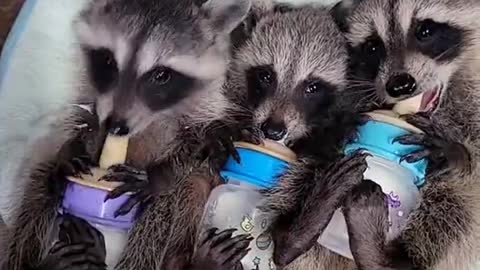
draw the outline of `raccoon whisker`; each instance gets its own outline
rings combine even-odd
[[[349,87],[345,89],[350,91],[348,92],[361,93],[369,92],[376,89],[374,88],[376,87],[371,86],[367,88],[350,87]]]
[[[373,92],[377,91],[376,90],[375,88],[367,88],[369,89],[355,90],[349,91],[346,93],[343,94],[346,96],[351,96],[359,94],[367,94]]]
[[[461,45],[460,43],[456,43],[456,44],[445,51],[436,57],[435,56],[434,61],[436,61],[441,58],[445,55],[452,51],[452,50],[456,49]]]

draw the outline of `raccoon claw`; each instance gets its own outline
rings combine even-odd
[[[329,168],[326,174],[325,179],[330,182],[335,183],[341,183],[345,181],[342,179],[347,179],[351,180],[353,186],[357,184],[363,179],[363,174],[367,168],[366,157],[370,156],[370,154],[362,152],[362,150],[359,150],[354,153],[348,156],[343,157],[340,161],[336,162],[333,166]],[[349,185],[344,185],[345,188],[351,189],[353,187]]]
[[[146,173],[147,172],[139,171],[132,172],[126,171],[114,171],[109,169],[109,173],[103,176],[100,180],[112,182],[133,183],[144,182],[148,182],[148,177]]]
[[[367,114],[361,114],[359,117],[360,125],[364,125],[365,124],[369,121],[372,120],[371,116],[370,116]]]
[[[263,144],[262,143],[265,138],[263,133],[260,129],[256,128],[249,128],[242,131],[242,136],[241,140],[243,141],[257,145]]]
[[[124,183],[107,194],[105,201],[118,198],[128,192],[134,193],[114,214],[114,217],[122,216],[128,214],[136,205],[141,204],[147,203],[151,199],[152,195],[152,189],[146,173],[142,172],[138,175],[134,175],[130,173],[122,172],[112,173],[104,176],[100,180],[111,181],[116,181]]]
[[[108,171],[111,173],[126,173],[134,175],[145,175],[145,172],[143,171],[138,170],[130,166],[123,164],[116,164],[118,165],[113,165],[108,168]]]
[[[431,151],[427,149],[421,149],[423,150],[416,151],[405,156],[401,157],[400,162],[404,162],[405,161],[408,163],[414,163],[426,158],[427,158],[431,155]]]
[[[191,263],[190,270],[197,269],[210,269],[214,270],[227,269],[235,269],[243,257],[251,250],[248,248],[253,237],[246,235],[238,235],[232,238],[232,235],[235,229],[228,229],[216,234],[217,229],[215,228],[207,231],[200,243],[201,243]]]
[[[63,175],[64,176],[74,176],[78,177],[79,176],[83,173],[84,174],[93,175],[93,174],[90,168],[94,166],[94,164],[90,159],[91,158],[85,155],[81,156],[75,157],[69,160],[70,161],[63,162],[59,165],[57,169],[58,173]]]
[[[103,234],[94,227],[84,220],[80,218],[68,214],[64,214],[62,222],[60,225],[59,237],[60,241],[66,242],[71,244],[84,243],[89,245],[88,252],[96,257],[99,261],[104,262],[106,257],[106,251],[105,242]]]
[[[101,261],[93,255],[88,252],[88,246],[85,244],[67,244],[62,242],[58,242],[50,251],[46,258],[38,265],[32,269],[37,270],[78,270],[101,269],[106,269],[105,263]]]
[[[471,157],[469,151],[462,143],[452,142],[425,134],[408,134],[394,139],[395,142],[406,145],[420,145],[426,148],[409,154],[402,158],[401,161],[406,161],[409,163],[413,163],[426,158],[433,164],[429,164],[429,171],[433,172],[437,175],[445,173],[452,170],[457,170],[462,174],[469,174],[472,172]]]
[[[115,218],[119,216],[123,216],[127,214],[132,211],[133,208],[137,205],[141,205],[145,204],[151,200],[152,196],[150,191],[148,191],[144,190],[134,195],[117,210],[115,211],[114,216]]]

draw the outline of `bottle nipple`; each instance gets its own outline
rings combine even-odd
[[[124,136],[117,136],[108,134],[105,140],[104,144],[100,158],[99,163],[100,168],[104,169],[108,169],[110,167],[114,165],[120,164],[124,164],[126,160],[127,153],[128,147],[128,137]]]
[[[393,107],[392,111],[400,115],[410,114],[414,114],[420,111],[421,104],[423,96],[423,94],[420,94],[413,97],[403,100],[399,102]]]

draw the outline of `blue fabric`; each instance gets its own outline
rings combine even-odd
[[[38,0],[27,0],[23,5],[13,25],[9,35],[4,45],[2,52],[0,56],[0,92],[2,89],[3,81],[5,78],[7,71],[10,66],[11,60],[13,56],[18,43],[22,36],[29,22],[35,6]]]

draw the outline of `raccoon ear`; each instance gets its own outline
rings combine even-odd
[[[250,36],[258,22],[263,17],[267,14],[276,11],[278,5],[276,5],[270,0],[253,0],[252,5],[248,14],[246,18],[235,28],[231,34],[231,40],[232,44],[235,48],[241,46]]]
[[[201,6],[202,11],[210,22],[215,31],[230,34],[247,16],[251,7],[251,0],[209,0]]]
[[[355,8],[363,1],[361,0],[343,0],[334,5],[330,12],[332,15],[336,23],[342,32],[346,32],[348,29],[347,19]]]

